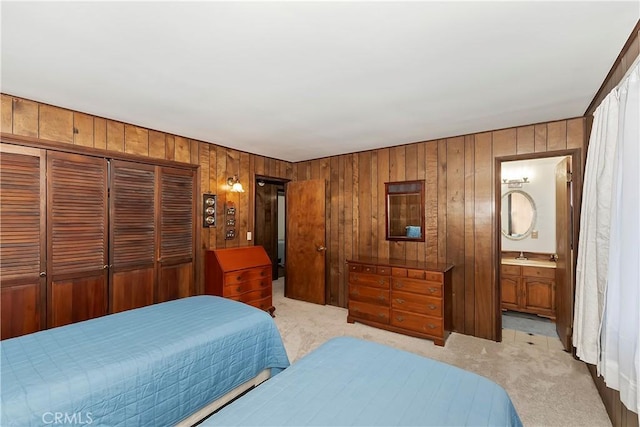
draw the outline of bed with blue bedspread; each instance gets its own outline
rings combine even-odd
[[[40,332],[0,342],[1,362],[1,425],[5,427],[55,424],[105,426],[167,426],[177,424],[267,369],[274,375],[290,365],[281,338],[271,317],[265,312],[244,304],[214,296],[197,296],[145,307]]]
[[[203,426],[456,426],[522,426],[521,421],[506,391],[494,382],[470,372],[433,360],[386,346],[353,338],[340,337],[332,339],[301,359],[276,377],[262,384],[204,421]]]

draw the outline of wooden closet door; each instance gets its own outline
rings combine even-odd
[[[194,295],[195,291],[194,280],[194,254],[195,250],[194,241],[194,214],[196,210],[195,185],[195,172],[191,170],[163,167],[158,167],[159,180],[157,182],[159,234],[158,239],[158,279],[156,293],[156,302],[162,302]]]
[[[111,162],[110,177],[110,290],[110,312],[118,312],[153,304],[154,300],[156,231],[155,226],[155,166],[115,160]]]
[[[46,193],[45,176],[46,167],[44,150],[0,144],[0,211],[1,225],[0,240],[1,338],[6,339],[38,331],[45,327],[46,285],[45,269],[46,229],[45,198]]]
[[[107,239],[108,235],[107,210],[108,201],[107,184],[107,163],[105,159],[79,155],[55,152],[47,152],[47,201],[48,217],[47,250],[48,326],[54,327],[76,322],[107,314],[108,299],[107,288]]]

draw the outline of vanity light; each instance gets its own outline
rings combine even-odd
[[[229,177],[227,181],[228,186],[230,187],[230,191],[232,192],[236,192],[240,193],[244,192],[244,190],[241,183],[240,183],[237,175],[232,176],[234,177]]]
[[[511,179],[503,178],[503,186],[504,184],[508,185],[508,188],[522,188],[523,184],[525,183],[529,183],[529,179],[526,177],[521,178],[523,179]]]

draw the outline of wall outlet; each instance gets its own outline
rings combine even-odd
[[[538,230],[532,230],[531,234],[531,238],[534,239],[538,239]]]
[[[252,234],[249,230],[247,233],[247,240],[250,241],[252,240]]]

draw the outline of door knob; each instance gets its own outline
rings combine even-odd
[[[41,277],[45,277],[46,276],[46,272],[43,271],[39,273],[40,278]]]
[[[319,252],[326,251],[327,249],[327,247],[321,245],[317,247],[317,251]]]

